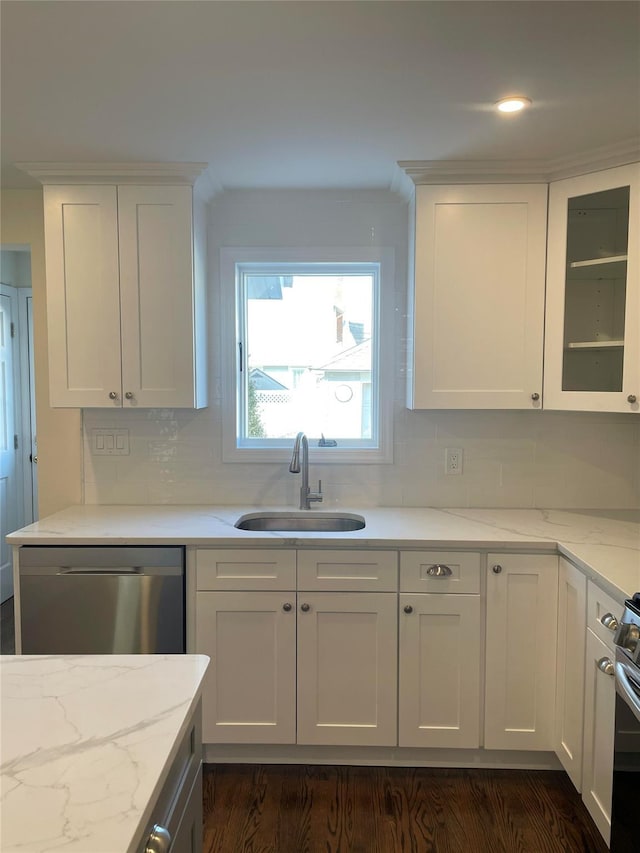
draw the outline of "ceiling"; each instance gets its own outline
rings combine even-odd
[[[401,160],[554,160],[640,137],[640,3],[615,1],[431,2],[269,2],[207,2],[136,0],[129,2],[31,2],[4,0],[1,4],[1,138],[3,187],[36,186],[35,181],[12,166],[16,162],[205,161],[217,188],[391,187]],[[512,93],[526,94],[534,103],[528,111],[515,117],[496,114],[492,102]]]

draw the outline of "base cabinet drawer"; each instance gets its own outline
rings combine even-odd
[[[480,744],[481,631],[480,595],[401,594],[399,611],[399,747],[442,747],[479,748]]]
[[[400,592],[435,593],[453,593],[478,594],[480,590],[481,557],[478,553],[443,551],[402,551],[400,557]]]

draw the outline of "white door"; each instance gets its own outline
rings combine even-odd
[[[555,725],[554,744],[555,751],[577,790],[581,791],[582,781],[583,730],[584,714],[584,676],[587,578],[576,568],[560,557],[559,599],[558,606],[558,640]]]
[[[558,556],[489,554],[488,559],[486,627],[485,727],[485,747],[489,749],[552,750],[555,712],[558,575]]]
[[[399,664],[399,745],[410,747],[437,747],[480,748],[480,678],[481,666],[480,595],[452,594],[401,594],[400,598],[399,621],[400,625]]]
[[[17,357],[14,351],[14,342],[13,331],[17,317],[17,297],[15,288],[1,285],[0,294],[0,593],[2,602],[13,595],[13,581],[11,548],[4,537],[22,524],[22,497],[20,475],[18,461],[16,417],[18,413],[17,404],[17,396],[19,389],[16,374]]]
[[[50,392],[51,405],[55,407],[121,407],[120,301],[118,263],[118,221],[116,188],[112,186],[44,186],[44,195]]]
[[[123,386],[124,406],[193,407],[195,399],[192,209],[192,191],[190,186],[119,186],[118,191]]]
[[[295,743],[295,715],[296,621],[295,592],[198,592],[196,596],[196,652],[209,655],[212,663],[206,673],[203,689],[203,742],[208,743]]]
[[[298,597],[298,659],[297,674],[298,731],[297,742],[301,744],[393,746],[397,741],[397,593],[311,593],[299,592]]]

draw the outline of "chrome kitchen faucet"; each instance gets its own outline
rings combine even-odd
[[[292,457],[289,467],[290,473],[302,473],[302,479],[300,491],[300,509],[310,510],[312,502],[322,502],[323,498],[321,487],[321,480],[318,481],[318,492],[311,492],[309,485],[308,462],[308,440],[306,434],[300,430],[295,439]]]

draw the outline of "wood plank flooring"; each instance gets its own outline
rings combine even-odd
[[[206,765],[204,773],[204,853],[606,853],[607,848],[568,778],[563,772],[364,767],[256,765]]]

